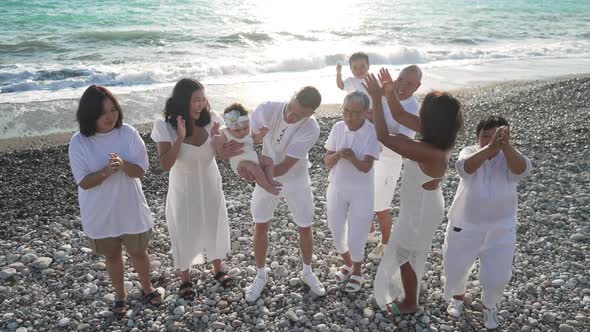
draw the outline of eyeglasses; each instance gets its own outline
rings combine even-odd
[[[345,108],[346,107],[342,107],[341,110],[342,113],[350,115],[354,115],[357,116],[362,115],[363,111],[361,110],[358,111],[354,110],[355,111]]]

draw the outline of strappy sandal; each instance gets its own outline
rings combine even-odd
[[[179,296],[184,299],[187,300],[192,300],[195,298],[196,294],[193,288],[193,283],[189,281],[182,283],[179,288]]]
[[[362,287],[363,286],[364,278],[361,274],[361,276],[350,274],[349,279],[345,287],[345,291],[349,293],[355,293],[359,291]]]
[[[114,314],[115,318],[118,320],[124,318],[127,311],[127,301],[128,300],[125,299],[121,300],[115,300],[111,309],[111,310]]]
[[[346,265],[342,265],[335,274],[335,281],[339,283],[342,283],[347,281],[350,276],[352,272],[352,267],[350,267]],[[344,270],[345,272],[342,271]]]
[[[393,315],[397,315],[412,314],[416,312],[418,310],[407,310],[403,311],[399,308],[398,303],[392,302],[386,305],[389,310]]]
[[[223,271],[219,271],[214,275],[214,279],[218,281],[220,285],[224,287],[224,288],[231,287],[234,285],[234,279],[225,272]]]
[[[142,291],[143,297],[144,302],[151,305],[155,306],[159,306],[161,304],[162,300],[162,295],[157,289],[147,294]]]

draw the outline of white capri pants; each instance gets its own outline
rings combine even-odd
[[[479,276],[482,292],[482,303],[487,308],[492,308],[496,306],[512,276],[512,265],[515,248],[516,233],[515,226],[500,226],[485,230],[481,230],[473,226],[469,228],[464,228],[459,231],[450,222],[447,227],[444,247],[443,262],[445,275],[444,296],[448,300],[455,295],[461,295],[465,293],[467,280],[476,259],[480,258]]]
[[[273,195],[260,187],[257,184],[252,194],[251,207],[252,218],[255,223],[265,223],[271,220],[281,197],[285,198],[288,207],[294,217],[294,222],[300,227],[307,228],[313,225],[315,208],[311,188],[309,185],[300,187],[286,191],[281,191],[278,196]]]
[[[375,181],[374,194],[374,211],[379,212],[389,210],[394,197],[395,190],[401,171],[403,162],[401,157],[393,157],[385,155],[385,156],[381,153],[378,160],[374,160],[374,177]]]
[[[338,188],[337,185],[329,184],[327,192],[327,211],[328,225],[332,234],[335,247],[338,253],[343,254],[349,251],[353,262],[362,262],[364,258],[365,248],[366,243],[370,229],[373,212],[373,188],[364,189],[346,189]]]

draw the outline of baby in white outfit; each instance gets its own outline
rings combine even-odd
[[[213,146],[216,150],[220,149],[222,145],[230,141],[234,141],[243,144],[242,153],[229,159],[231,167],[235,174],[239,175],[238,168],[243,167],[255,177],[255,181],[260,187],[277,196],[280,191],[281,183],[274,180],[274,165],[272,159],[266,156],[258,155],[254,149],[254,141],[261,141],[266,132],[255,134],[251,133],[250,129],[248,112],[241,104],[235,103],[224,109],[224,116],[225,126],[219,131],[215,125],[212,131]]]

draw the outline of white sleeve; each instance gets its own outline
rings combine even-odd
[[[399,125],[399,129],[398,133],[406,136],[412,139],[414,139],[416,134],[416,132],[400,124]],[[417,101],[414,103],[410,104],[408,108],[407,109],[404,105],[404,109],[408,112],[417,116],[419,116],[419,110],[420,106],[418,102]]]
[[[86,161],[87,159],[84,153],[83,148],[78,135],[83,135],[79,133],[72,137],[69,144],[68,153],[70,164],[71,170],[75,180],[76,184],[79,184],[91,172]]]
[[[375,130],[372,130],[368,139],[366,148],[365,152],[365,156],[369,155],[370,156],[371,156],[376,160],[380,159],[379,158],[381,147],[378,140],[376,135]]]
[[[145,171],[149,168],[149,161],[147,152],[145,144],[138,131],[134,128],[130,126],[131,131],[129,133],[130,135],[129,140],[130,138],[130,158],[129,162],[137,165]]]
[[[526,163],[526,167],[525,171],[520,174],[514,174],[508,167],[508,171],[509,177],[512,181],[517,182],[523,179],[529,175],[530,175],[532,167],[532,163],[531,163],[530,159],[525,156],[523,156],[525,159]]]
[[[267,102],[259,105],[256,109],[252,114],[250,118],[250,125],[251,131],[258,134],[260,130],[263,126],[270,129],[273,112],[273,108],[271,102]]]
[[[155,142],[172,142],[176,139],[171,134],[169,128],[171,125],[166,122],[162,119],[158,119],[154,121],[152,131],[150,137]]]
[[[287,147],[286,151],[286,155],[293,158],[300,159],[305,158],[310,149],[314,146],[320,135],[320,129],[317,123],[314,118],[309,118],[305,124],[299,129]]]
[[[475,172],[471,174],[469,174],[465,171],[464,166],[465,161],[471,156],[475,153],[479,151],[479,147],[475,145],[474,146],[470,146],[463,148],[459,154],[459,156],[455,164],[456,169],[459,176],[464,179],[469,177],[473,175]]]
[[[336,152],[337,148],[336,140],[335,135],[336,137],[336,128],[338,125],[338,123],[336,123],[332,128],[330,133],[324,145],[324,146],[326,150]]]
[[[343,90],[347,92],[351,92],[355,90],[356,90],[356,88],[354,83],[354,79],[353,77],[349,77],[345,79],[343,83]]]

